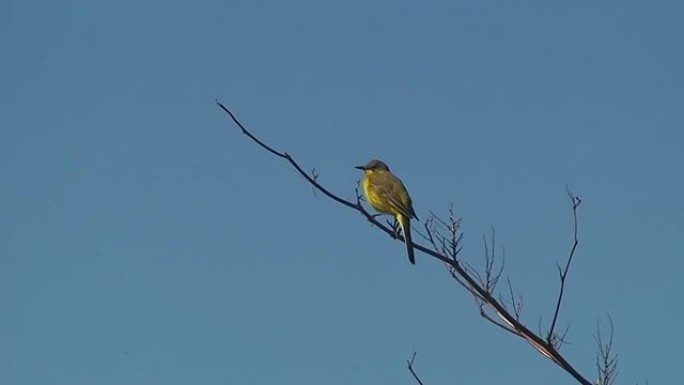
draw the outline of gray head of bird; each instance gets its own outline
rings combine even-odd
[[[355,168],[366,171],[390,171],[388,166],[383,162],[379,160],[375,159],[373,159],[363,166],[359,166],[355,167]]]

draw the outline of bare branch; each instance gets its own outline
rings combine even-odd
[[[433,215],[435,227],[425,226],[433,250],[412,241],[413,248],[446,264],[449,272],[456,281],[473,295],[481,310],[483,317],[496,325],[525,340],[536,350],[567,372],[582,385],[594,385],[580,374],[558,351],[551,341],[560,307],[565,280],[577,243],[577,222],[576,211],[581,201],[568,192],[573,202],[573,210],[575,222],[575,243],[572,249],[565,269],[562,273],[561,290],[550,332],[545,340],[526,327],[497,300],[492,292],[500,276],[502,270],[495,272],[491,262],[489,276],[485,274],[483,286],[472,274],[473,272],[460,263],[458,256],[460,249],[459,243],[462,238],[459,229],[461,220],[455,218],[451,210],[449,221],[444,221]],[[380,222],[363,207],[357,185],[355,202],[351,202],[332,193],[319,183],[317,175],[313,177],[304,171],[302,167],[288,153],[275,150],[258,139],[239,122],[233,113],[217,100],[217,105],[230,116],[234,123],[253,141],[270,153],[285,160],[316,189],[331,199],[362,214],[368,221],[392,237],[398,237],[394,229]],[[439,226],[444,226],[447,236],[441,233]]]
[[[503,329],[504,330],[517,336],[519,334],[511,325],[502,323],[498,320],[487,313],[487,306],[488,306],[485,302],[480,300],[479,303],[479,308],[481,317],[482,317],[491,323]]]
[[[277,151],[260,140],[244,127],[232,112],[226,108],[223,104],[216,100],[217,105],[230,116],[234,122],[242,131],[246,135],[264,149],[274,155],[286,160],[310,183],[317,189],[325,194],[325,195],[343,205],[358,210],[362,209],[362,207],[356,205],[333,194],[318,183],[316,179],[303,170],[295,160],[288,153]]]

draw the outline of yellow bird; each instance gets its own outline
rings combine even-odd
[[[363,188],[366,199],[371,206],[380,213],[393,215],[401,227],[407,249],[409,260],[411,264],[415,264],[415,258],[411,240],[410,227],[410,219],[414,218],[418,219],[412,206],[412,201],[406,189],[400,179],[390,172],[389,167],[383,162],[379,160],[371,160],[366,165],[355,167],[364,171]]]

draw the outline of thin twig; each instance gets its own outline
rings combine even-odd
[[[419,385],[424,385],[423,383],[414,370],[413,366],[416,356],[417,353],[414,351],[410,360],[407,360],[407,367],[413,377]]]
[[[616,379],[618,373],[617,368],[618,360],[618,356],[612,353],[613,338],[614,332],[614,325],[611,317],[608,315],[609,325],[609,333],[608,340],[604,341],[601,331],[601,326],[599,321],[597,319],[597,333],[595,336],[595,340],[598,346],[598,351],[596,361],[596,366],[598,373],[598,379],[597,383],[600,385],[612,385]]]
[[[516,300],[514,293],[514,292],[511,281],[509,277],[506,277],[507,282],[509,290],[511,305],[513,308],[514,314],[517,320],[519,320],[521,312],[522,312],[522,301],[520,296],[519,299],[520,301]]]
[[[560,279],[560,289],[551,324],[547,334],[547,342],[552,343],[554,333],[560,311],[565,288],[566,278],[578,245],[578,230],[577,209],[582,202],[580,198],[575,196],[566,185],[566,191],[570,200],[572,205],[574,230],[573,228],[573,243],[563,271],[558,266],[558,270]]]

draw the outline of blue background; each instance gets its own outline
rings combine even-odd
[[[564,190],[567,183],[584,201],[580,211],[580,245],[569,278],[560,327],[571,326],[563,353],[588,379],[595,379],[595,323],[613,317],[621,383],[671,384],[681,377],[680,348],[684,342],[682,273],[684,100],[683,2],[679,1],[468,2],[350,1],[57,1],[3,0],[0,11],[0,384],[414,384],[404,362],[418,350],[416,369],[426,384],[467,383],[575,384],[574,380],[524,343],[481,320],[471,297],[451,280],[441,264],[419,253],[416,267],[408,265],[403,246],[372,227],[361,216],[317,194],[287,165],[249,142],[213,102],[217,97],[260,137],[317,171],[323,184],[350,200],[360,173],[352,167],[380,157],[405,181],[421,220],[431,211],[445,214],[451,202],[463,220],[465,261],[480,267],[482,262],[482,234],[496,227],[498,248],[506,247],[506,273],[524,299],[523,320],[534,330],[550,321],[558,286],[556,263],[564,260],[571,243],[571,210]]]

